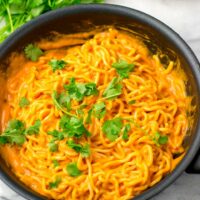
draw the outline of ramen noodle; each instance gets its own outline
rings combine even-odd
[[[184,81],[186,80],[179,62],[170,61],[165,65],[161,63],[158,55],[152,55],[140,39],[132,34],[113,28],[109,28],[105,30],[71,35],[65,35],[54,33],[55,38],[50,40],[44,39],[37,43],[29,45],[25,50],[25,55],[14,53],[10,59],[10,66],[7,73],[5,98],[2,105],[1,120],[2,135],[0,137],[0,146],[1,155],[17,177],[28,187],[49,199],[65,200],[72,199],[95,200],[99,199],[108,200],[113,199],[126,200],[136,196],[156,184],[175,168],[184,155],[185,150],[182,144],[188,128],[187,110],[190,104],[190,99],[186,94]]]

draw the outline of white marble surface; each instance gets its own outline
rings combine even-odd
[[[108,0],[105,2],[109,3],[122,5],[143,11],[159,19],[170,26],[172,28],[183,37],[184,40],[188,43],[195,53],[200,61],[200,0]],[[158,195],[150,200],[200,200],[200,175],[193,175],[184,173],[170,186]],[[0,180],[0,200],[25,200],[10,189],[3,183]]]

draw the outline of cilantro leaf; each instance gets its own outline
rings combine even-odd
[[[114,77],[109,84],[103,93],[103,97],[105,97],[107,99],[113,99],[120,95],[122,92],[122,84],[120,83],[118,78],[116,77]]]
[[[41,122],[38,118],[38,120],[36,120],[34,124],[26,129],[25,132],[25,134],[29,135],[38,134],[39,133],[40,125],[41,127]]]
[[[52,135],[53,136],[55,140],[63,140],[64,138],[64,133],[60,131],[56,130],[52,130],[54,131],[48,131],[47,133],[48,135]]]
[[[133,71],[134,67],[134,64],[130,64],[128,63],[124,60],[120,60],[117,62],[112,64],[112,67],[116,69],[117,72],[122,79],[127,78],[129,77],[129,73]]]
[[[48,145],[51,152],[55,152],[58,151],[58,144],[54,142],[56,141],[54,140],[51,141],[51,143],[50,141]]]
[[[93,108],[93,110],[94,116],[98,118],[99,119],[103,118],[105,116],[106,112],[106,106],[104,102],[99,102],[101,103],[96,103]]]
[[[50,190],[51,189],[59,187],[58,186],[61,182],[62,181],[60,177],[59,178],[58,176],[54,182],[50,182],[49,185]]]
[[[67,64],[64,60],[51,59],[48,64],[50,65],[54,73],[56,70],[60,70],[64,69]]]
[[[52,159],[52,162],[54,166],[54,168],[58,167],[60,165],[58,161],[54,159],[53,161]]]
[[[19,102],[19,106],[22,108],[29,105],[30,104],[29,100],[25,97],[22,97]]]
[[[131,128],[130,124],[126,124],[123,131],[123,135],[122,136],[123,140],[128,140],[128,132],[129,132]]]
[[[66,114],[70,116],[75,116],[69,112],[67,112],[71,110],[71,103],[69,97],[67,96],[63,93],[60,94],[60,95],[55,91],[53,91],[52,96],[53,101],[56,107]],[[66,107],[68,111],[67,111],[62,107]]]
[[[75,143],[73,140],[68,140],[67,142],[68,146],[76,151],[76,152],[81,153],[81,156],[84,157],[88,157],[90,154],[90,148],[89,144],[85,144],[84,146],[80,144]]]
[[[75,83],[75,78],[71,78],[70,81],[70,82],[68,85],[64,85],[64,87],[67,91],[71,99],[77,100],[78,101],[82,101],[85,95],[86,96],[97,95],[98,93],[98,89],[97,91],[96,84],[94,83]]]
[[[92,122],[92,118],[91,120],[92,116],[93,108],[91,108],[88,112],[88,114],[85,122],[87,123],[85,124],[90,124]]]
[[[84,133],[86,136],[90,136],[90,134],[86,128],[85,127],[83,123],[83,120],[73,116],[74,117],[69,117],[65,115],[64,114],[61,118],[60,123],[60,127],[63,131],[68,137],[74,137],[79,138],[83,136]]]
[[[110,141],[114,141],[118,138],[123,125],[122,123],[122,119],[120,118],[113,118],[115,119],[108,120],[104,122],[102,129],[103,132]]]
[[[136,100],[132,100],[127,103],[130,105],[137,103],[136,102]]]
[[[40,56],[43,55],[43,51],[35,45],[31,44],[30,44],[26,46],[24,50],[25,54],[25,56],[29,59],[33,61],[37,61]]]
[[[164,135],[163,137],[159,132],[156,132],[152,140],[153,140],[155,144],[159,146],[159,145],[163,145],[167,143],[168,141],[168,136]]]
[[[69,163],[66,168],[67,171],[70,176],[75,177],[79,176],[83,173],[78,169],[77,164],[78,163],[71,162],[73,163]]]

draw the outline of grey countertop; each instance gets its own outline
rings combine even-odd
[[[193,50],[200,61],[200,0],[107,0],[106,3],[118,4],[136,9],[142,11],[151,15],[162,21],[167,24],[179,34],[189,45]],[[183,173],[175,182],[157,196],[152,198],[151,200],[200,200],[200,175],[194,175]],[[0,181],[0,200],[24,200],[24,199],[7,187],[4,183]]]

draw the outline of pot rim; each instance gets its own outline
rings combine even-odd
[[[200,66],[198,60],[191,49],[181,37],[168,26],[162,22],[151,16],[140,11],[130,8],[118,5],[106,4],[89,4],[85,5],[84,4],[80,5],[76,5],[63,8],[51,11],[44,14],[32,20],[21,27],[11,34],[0,46],[0,53],[3,57],[7,53],[7,49],[9,49],[16,41],[24,36],[40,24],[46,23],[47,21],[51,20],[56,16],[68,15],[77,14],[81,12],[83,13],[98,12],[102,12],[118,14],[124,16],[135,19],[140,22],[144,23],[151,26],[154,29],[159,32],[165,37],[169,39],[180,51],[184,56],[188,62],[193,73],[195,77],[198,90],[200,92],[200,79],[197,78],[200,77]],[[156,185],[148,189],[142,193],[138,196],[133,199],[137,200],[148,199],[152,197],[168,186],[170,184],[177,179],[190,163],[199,149],[200,139],[200,118],[199,116],[196,128],[196,132],[195,138],[186,154],[180,163],[171,174],[168,175]],[[38,200],[41,199],[37,197],[33,193],[25,189],[21,186],[13,181],[4,171],[0,171],[0,179],[11,188],[16,192],[25,198],[31,200]]]

